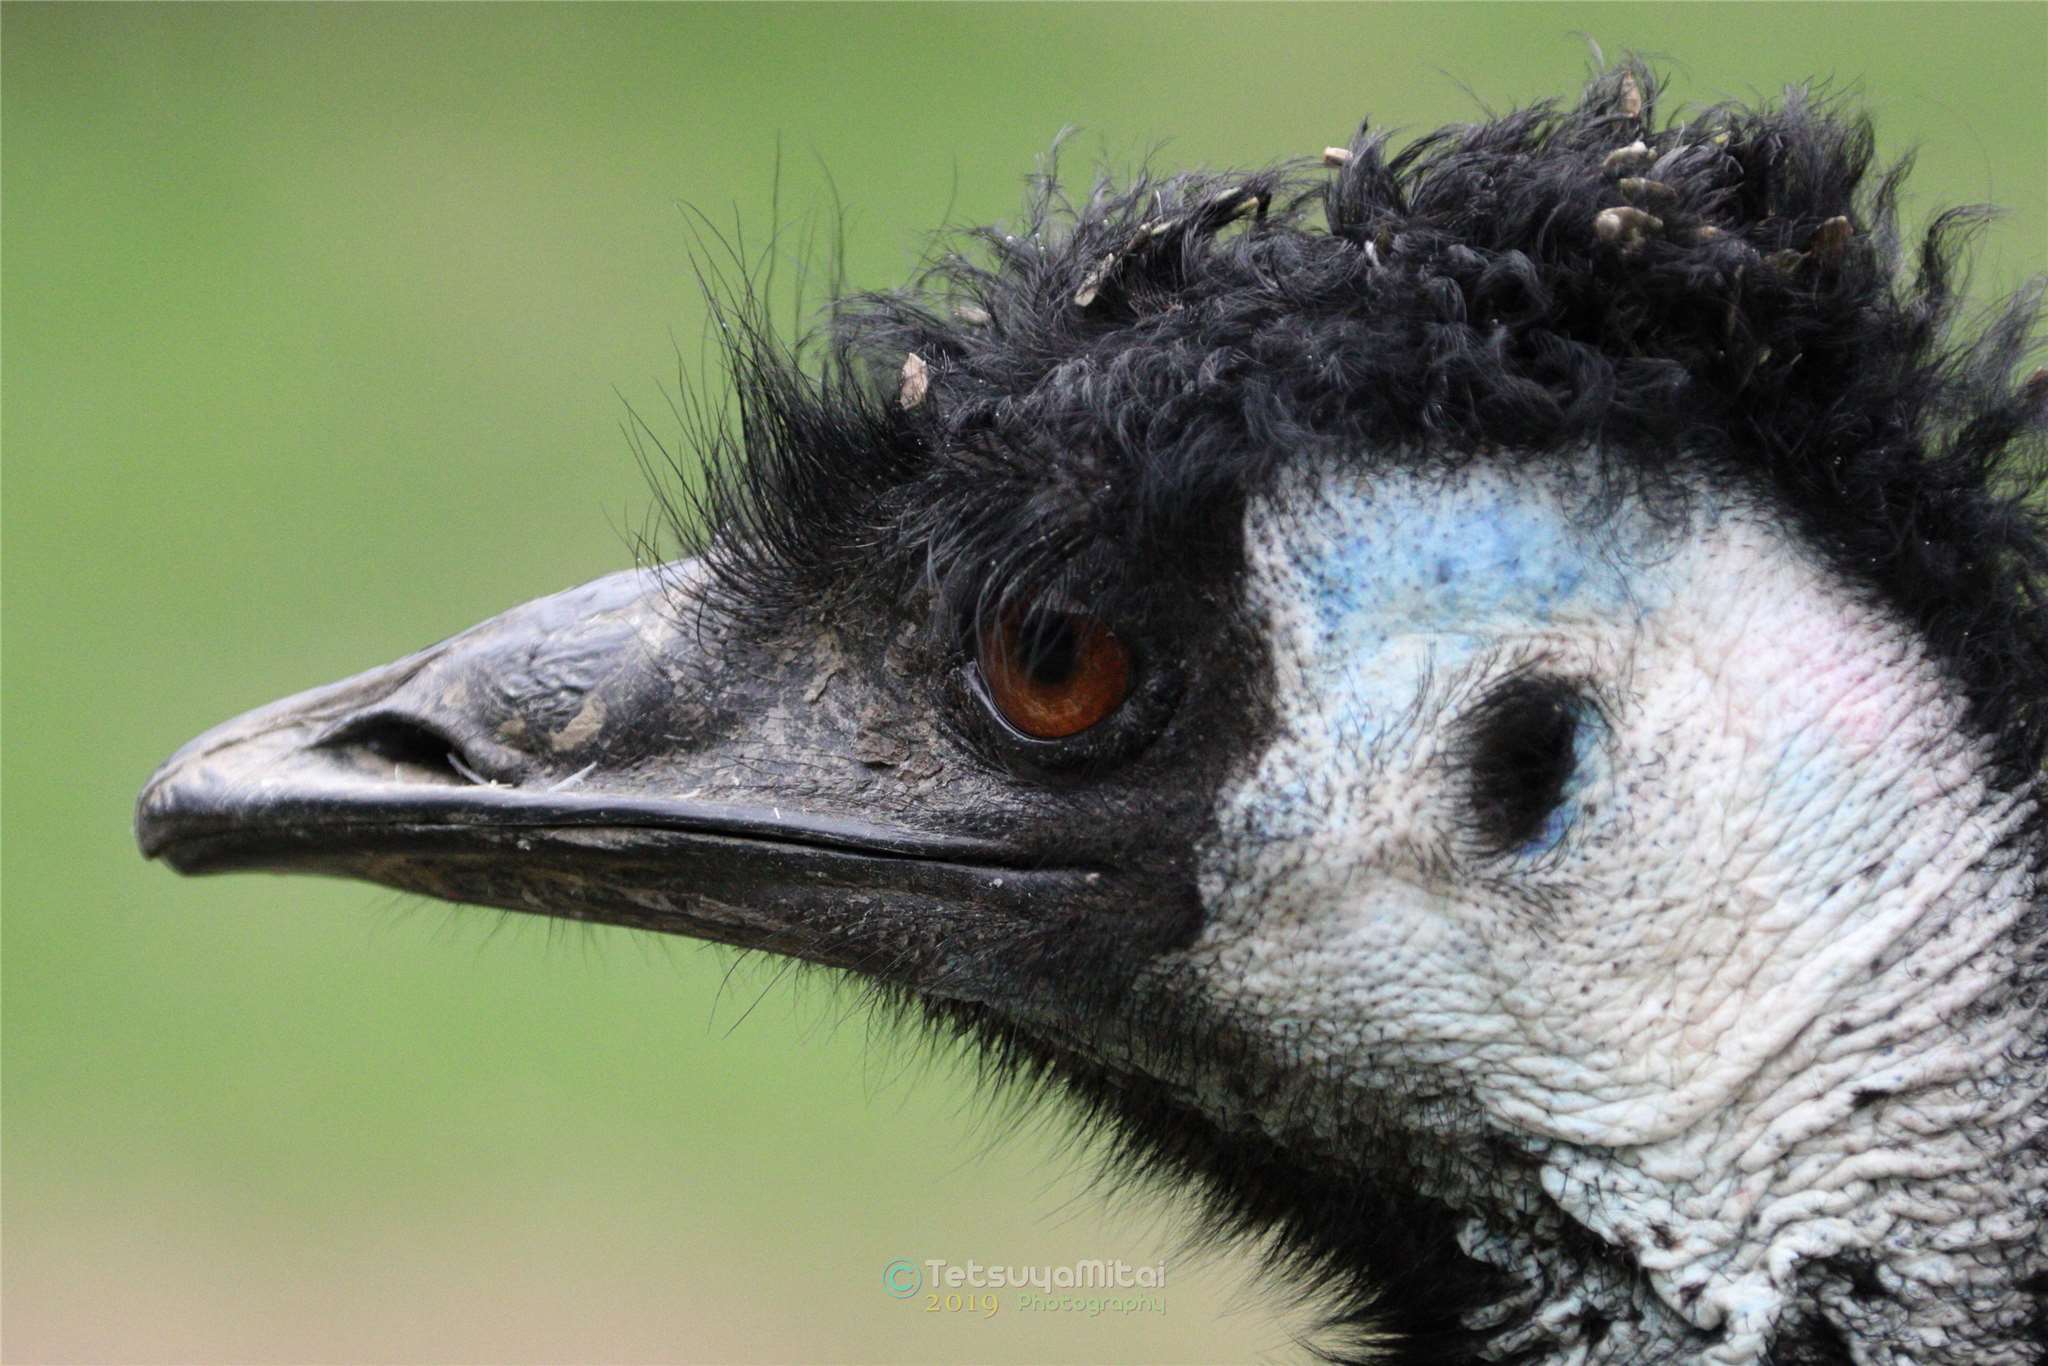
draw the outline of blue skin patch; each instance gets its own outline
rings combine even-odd
[[[1367,647],[1395,635],[1466,631],[1494,635],[1487,627],[1517,624],[1540,629],[1563,613],[1614,612],[1630,600],[1623,571],[1566,521],[1562,510],[1533,490],[1517,490],[1490,480],[1431,489],[1408,484],[1392,489],[1361,488],[1342,502],[1327,501],[1310,515],[1325,538],[1313,553],[1299,554],[1295,563],[1308,579],[1326,641]]]
[[[1348,748],[1372,748],[1409,712],[1429,685],[1459,676],[1489,653],[1536,635],[1639,617],[1649,610],[1641,575],[1631,578],[1634,555],[1611,530],[1579,514],[1571,488],[1537,478],[1469,470],[1458,476],[1393,475],[1376,478],[1331,478],[1310,498],[1282,505],[1278,558],[1312,614],[1314,644],[1298,662],[1336,741]],[[1599,716],[1582,714],[1574,743],[1579,764],[1566,799],[1523,853],[1532,857],[1555,847],[1579,815],[1574,793],[1599,750]]]

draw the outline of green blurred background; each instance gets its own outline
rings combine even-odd
[[[1974,288],[1988,298],[2048,262],[2048,6],[1165,8],[91,8],[10,4],[4,10],[4,1292],[5,1356],[25,1360],[1098,1360],[1283,1358],[1294,1315],[1245,1290],[1248,1262],[1175,1258],[1172,1207],[1143,1199],[1106,1209],[1053,1115],[1015,1135],[977,1113],[959,1069],[892,1049],[827,981],[796,982],[690,944],[430,905],[355,886],[254,877],[184,882],[134,855],[129,803],[153,764],[200,729],[258,702],[389,659],[510,604],[623,566],[650,499],[620,430],[625,405],[665,415],[678,349],[693,364],[702,325],[682,200],[765,241],[782,145],[781,218],[827,214],[836,180],[855,285],[899,281],[939,221],[1000,218],[1061,126],[1083,129],[1067,158],[1249,165],[1342,142],[1359,116],[1418,129],[1579,85],[1586,39],[1667,56],[1679,97],[1754,96],[1808,75],[1832,76],[1875,111],[1885,152],[1921,149],[1908,215],[1989,198],[2011,211],[1986,237]],[[895,1257],[1047,1262],[1172,1259],[1164,1313],[1118,1318],[927,1315],[882,1293],[881,1267]]]

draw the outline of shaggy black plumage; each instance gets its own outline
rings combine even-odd
[[[736,433],[707,442],[715,471],[709,496],[685,521],[724,527],[711,549],[737,609],[772,610],[858,585],[891,594],[924,580],[953,606],[1052,588],[1088,600],[1165,590],[1193,564],[1232,554],[1240,507],[1277,464],[1313,447],[1347,460],[1528,460],[1591,445],[1631,476],[1700,465],[1765,492],[1847,580],[1869,586],[1915,623],[1960,685],[2010,784],[2037,773],[2048,745],[2048,534],[2025,500],[2039,480],[2048,373],[2016,379],[2034,341],[2041,286],[2024,290],[1967,337],[1959,326],[1958,256],[1983,210],[1950,211],[1913,244],[1902,240],[1895,201],[1908,163],[1876,168],[1871,125],[1802,90],[1774,108],[1719,106],[1659,119],[1655,74],[1634,61],[1599,74],[1574,108],[1541,103],[1488,122],[1442,129],[1399,149],[1363,127],[1326,171],[1296,164],[1242,175],[1190,174],[1101,185],[1076,205],[1047,172],[1014,230],[982,228],[907,291],[846,300],[815,366],[739,315],[727,315],[743,410]]]

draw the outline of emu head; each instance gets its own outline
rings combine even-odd
[[[1540,106],[1389,151],[1365,131],[1319,167],[1150,181],[1067,208],[1048,179],[1014,235],[990,229],[911,292],[847,301],[827,355],[806,366],[732,316],[742,421],[706,434],[711,534],[697,559],[613,576],[518,609],[402,661],[239,718],[180,751],[141,795],[142,846],[184,872],[257,868],[353,876],[449,899],[677,933],[842,968],[979,1043],[996,1071],[1064,1091],[1137,1162],[1202,1191],[1222,1232],[1271,1231],[1295,1268],[1350,1296],[1338,1321],[1414,1360],[2025,1361],[2036,1348],[2048,1282],[2041,771],[2048,638],[2043,537],[2005,480],[2041,422],[2048,384],[2011,382],[2033,320],[2031,295],[1955,347],[1945,226],[1900,271],[1889,176],[1873,179],[1868,128],[1801,101],[1658,121],[1647,71],[1603,75],[1575,108]]]

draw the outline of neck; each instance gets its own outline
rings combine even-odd
[[[1858,985],[1844,985],[1728,1104],[1678,1134],[1622,1147],[1509,1134],[1477,1113],[1434,1111],[1431,1129],[1393,1118],[1375,1095],[1348,1095],[1265,1070],[1254,1041],[1217,1022],[1188,1054],[1220,1063],[1187,1086],[1160,1084],[1158,1062],[1045,1027],[1023,1037],[983,1017],[949,1019],[1005,1049],[1036,1053],[1089,1115],[1109,1126],[1128,1160],[1204,1189],[1218,1236],[1271,1231],[1276,1267],[1297,1269],[1343,1300],[1332,1327],[1357,1339],[1360,1361],[1831,1363],[2033,1363],[2048,1340],[2048,981],[2041,854],[2026,849],[2040,822],[2030,799],[2015,797],[1980,810],[1963,868],[1934,887],[1914,882],[1875,899],[1888,931]]]
[[[1845,883],[1809,914],[1829,941],[1794,997],[1804,1002],[1794,1026],[1743,1054],[1735,1080],[1666,1132],[1620,1136],[1536,1132],[1440,1090],[1391,1102],[1389,1077],[1274,1067],[1255,1041],[1218,1022],[1215,1036],[1166,1060],[1078,1046],[1125,1078],[1089,1106],[1118,1113],[1121,1132],[1176,1181],[1206,1176],[1228,1232],[1273,1226],[1306,1268],[1347,1267],[1358,1300],[1337,1322],[1377,1333],[1428,1332],[1409,1352],[1415,1361],[2028,1363],[2041,1359],[2048,1323],[2048,920],[2037,796],[1979,789],[1927,827],[1944,845],[1935,857],[1911,848],[1893,865],[1861,862],[1864,885]],[[1187,1077],[1170,1092],[1129,1082],[1131,1072]],[[1364,1359],[1389,1360],[1384,1337]]]
[[[1955,839],[1976,841],[1963,871],[1932,887],[1909,882],[1875,898],[1879,949],[1855,986],[1843,988],[1752,1076],[1731,1103],[1660,1140],[1617,1147],[1526,1137],[1508,1182],[1496,1151],[1439,1195],[1469,1213],[1459,1238],[1468,1254],[1509,1274],[1518,1288],[1495,1312],[1501,1327],[1482,1357],[1632,1362],[1649,1360],[1982,1363],[2037,1361],[2048,1342],[2048,1039],[2041,1004],[2048,978],[2041,938],[2048,909],[2035,865],[2019,847],[2036,816],[2028,802],[2011,799],[1985,812]]]

